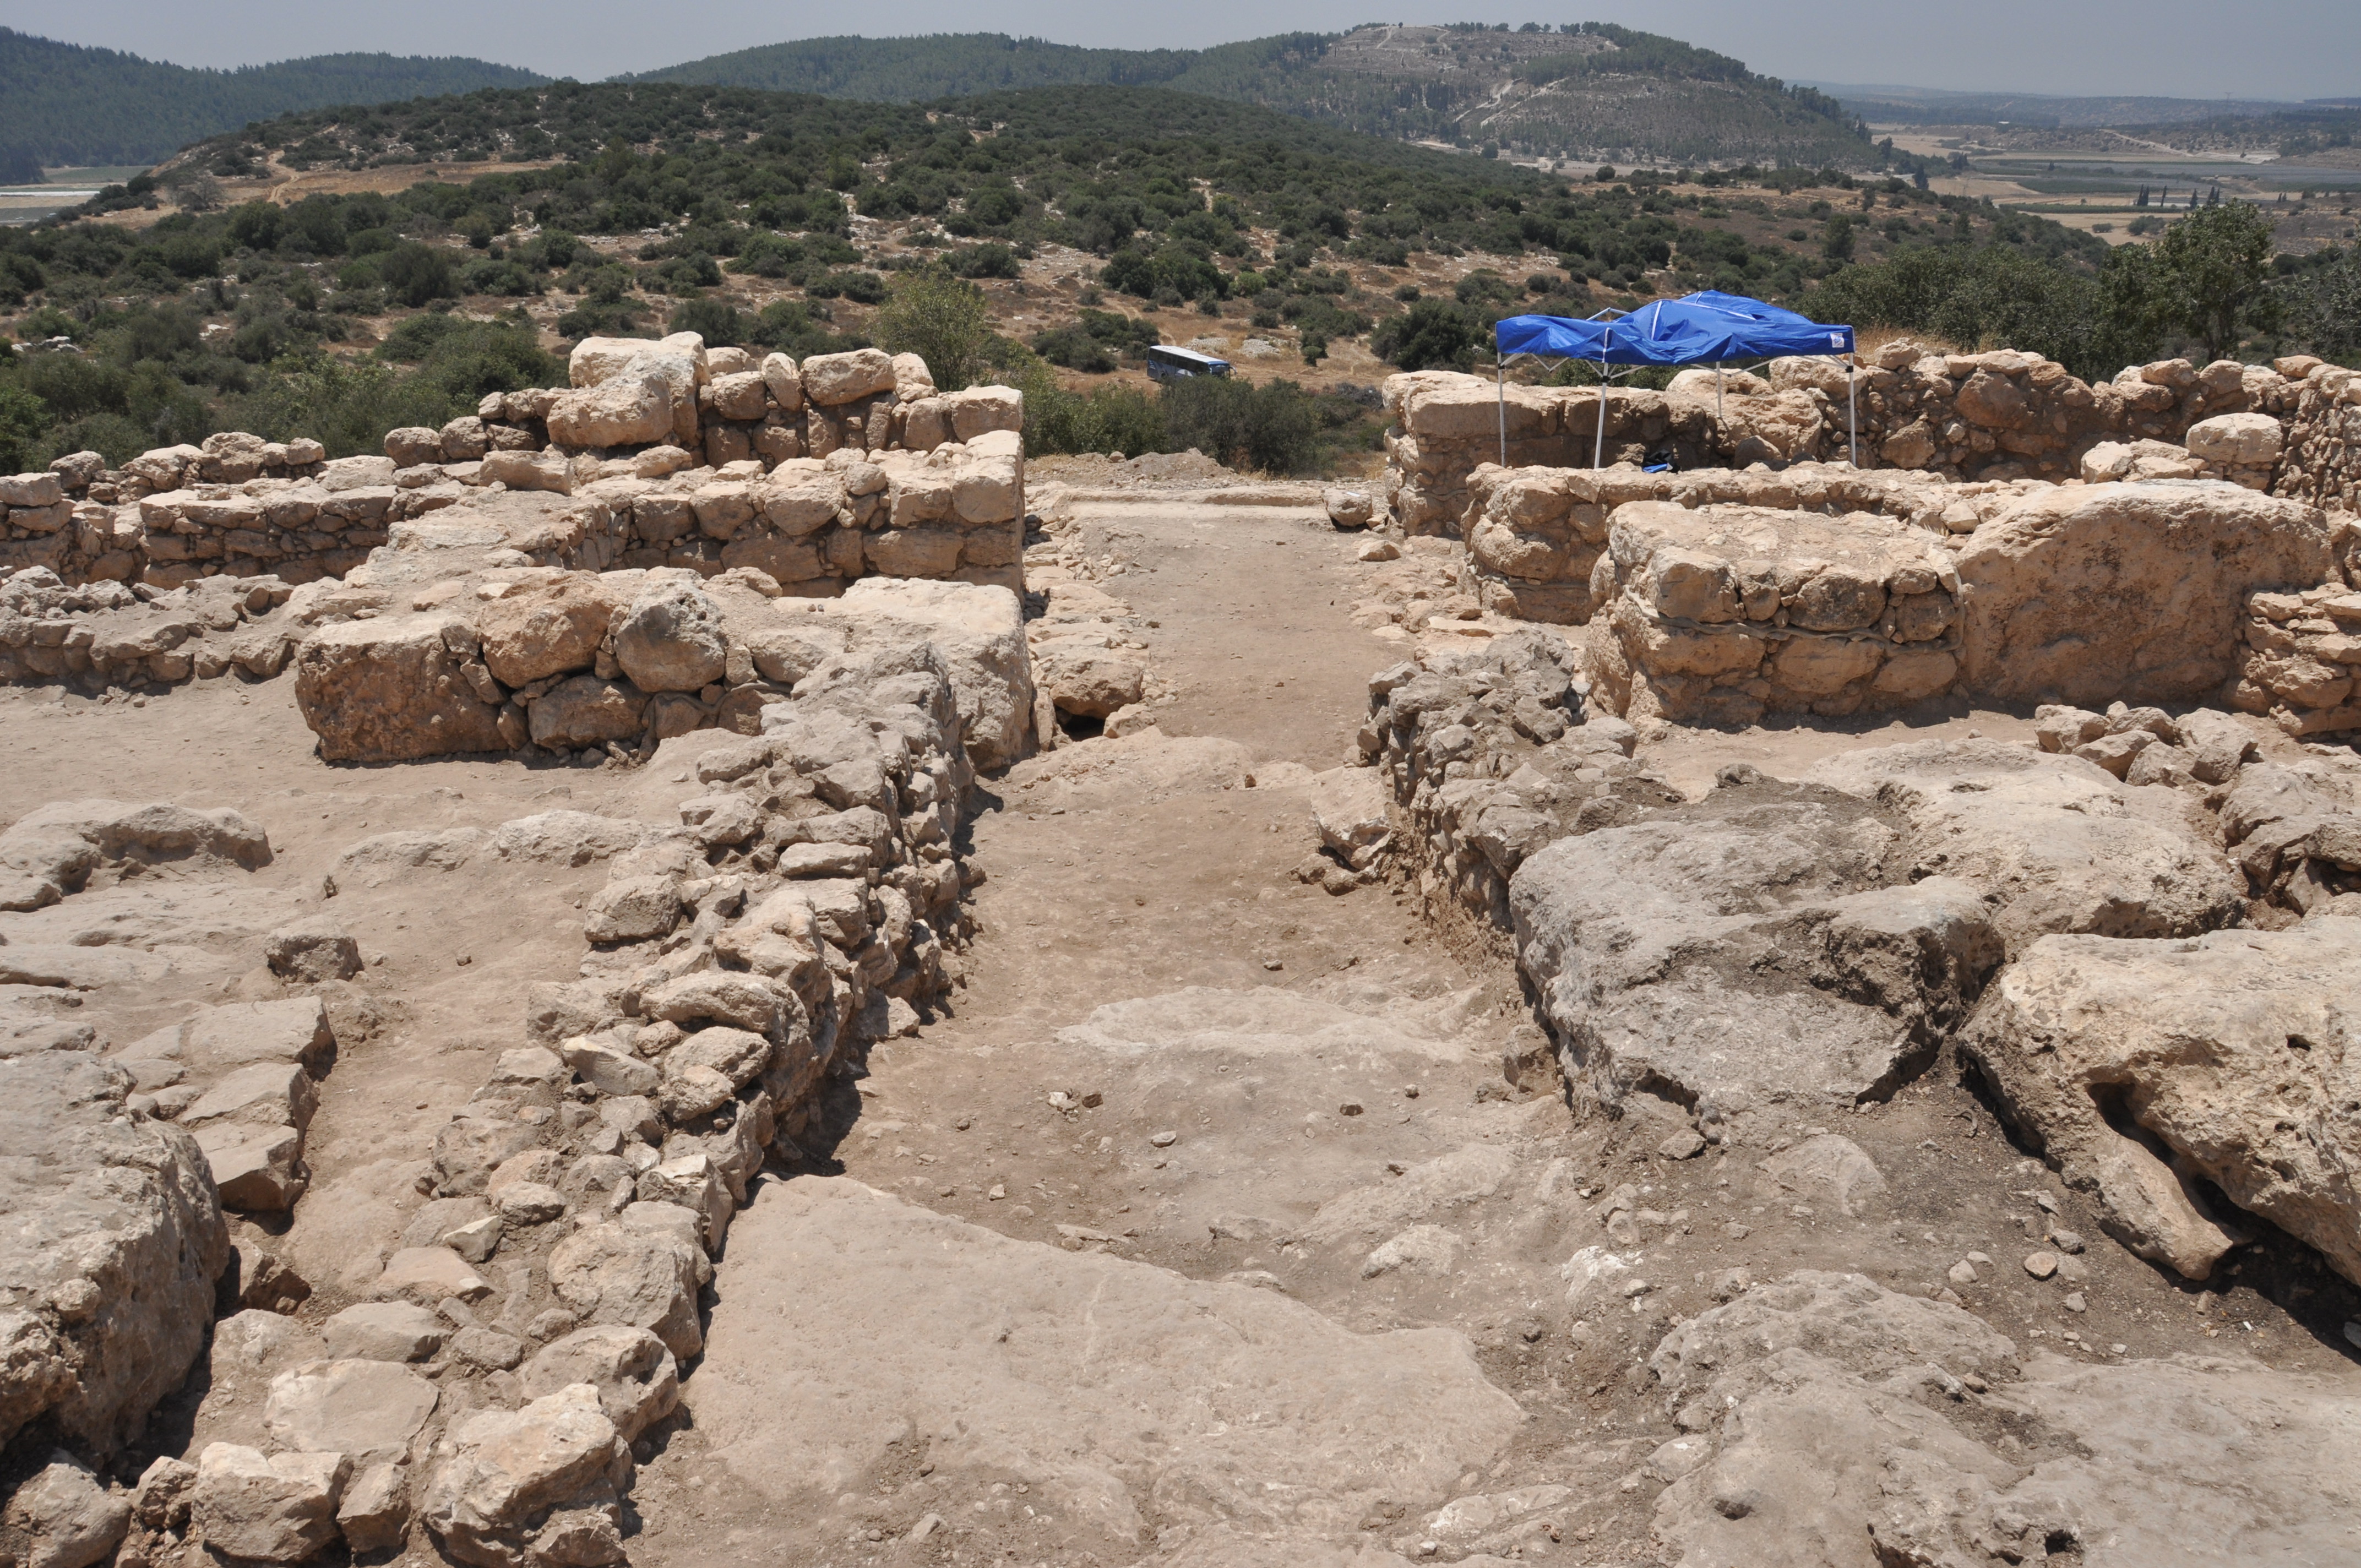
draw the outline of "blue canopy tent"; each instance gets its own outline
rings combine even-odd
[[[1785,356],[1828,356],[1847,358],[1850,455],[1857,466],[1857,400],[1854,390],[1852,327],[1813,323],[1802,315],[1750,298],[1708,291],[1671,301],[1658,301],[1630,313],[1609,311],[1587,320],[1527,314],[1502,319],[1495,328],[1501,459],[1506,466],[1505,369],[1513,358],[1580,359],[1598,364],[1600,374],[1600,400],[1593,466],[1601,467],[1609,366],[1717,365],[1733,359]]]

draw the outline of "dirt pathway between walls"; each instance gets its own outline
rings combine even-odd
[[[684,1382],[684,1414],[643,1445],[631,1561],[650,1568],[715,1563],[1353,1565],[1550,1559],[1595,1565],[1660,1561],[1650,1511],[1695,1444],[1659,1396],[1647,1359],[1672,1328],[1757,1281],[1805,1267],[1857,1272],[1908,1294],[1950,1293],[2028,1351],[2097,1363],[2236,1344],[2275,1365],[2343,1373],[2322,1327],[2281,1308],[2291,1281],[2254,1277],[2192,1291],[2105,1245],[2042,1283],[2014,1263],[2061,1223],[2096,1236],[2095,1218],[2010,1142],[1948,1060],[1886,1103],[1751,1150],[1665,1158],[1682,1120],[1578,1121],[1557,1096],[1510,1089],[1501,1052],[1537,1040],[1512,971],[1455,959],[1392,884],[1333,896],[1290,874],[1313,851],[1310,774],[1349,762],[1370,674],[1403,654],[1348,619],[1366,576],[1350,542],[1308,513],[1137,504],[1087,508],[1062,537],[1161,684],[1156,732],[1068,745],[995,781],[973,827],[981,927],[952,1012],[872,1051],[864,1076],[840,1085],[831,1144],[767,1180],[737,1222],[715,1282],[707,1354]],[[1664,762],[1689,788],[1722,761],[1788,762],[1908,735],[1714,736],[1687,733]],[[1606,1243],[1638,1259],[1609,1291],[1574,1273]],[[1987,1259],[1971,1286],[1949,1271],[1968,1254]],[[1067,576],[1036,572],[1054,610]]]

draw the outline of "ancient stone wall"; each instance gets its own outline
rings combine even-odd
[[[1773,712],[1845,714],[1905,707],[1949,689],[1960,672],[1960,575],[1938,535],[1887,517],[1861,512],[1834,517],[1755,507],[1640,502],[1617,509],[1596,574],[1606,612],[1593,624],[1588,645],[1597,694],[1611,712],[1744,725]]]
[[[1467,477],[1466,587],[1486,610],[1521,620],[1567,625],[1586,624],[1602,601],[1594,598],[1592,579],[1606,546],[1608,518],[1628,502],[1660,501],[1693,508],[1727,503],[1831,516],[1862,512],[1912,521],[1936,534],[1968,532],[2023,494],[2026,485],[1997,482],[1948,486],[1929,477],[1899,470],[1861,471],[1839,465],[1801,464],[1779,472],[1719,469],[1683,473],[1650,473],[1627,466],[1604,469],[1541,467],[1502,468],[1487,463]]]
[[[2339,580],[2295,592],[2268,591],[2252,594],[2245,607],[2238,675],[2226,704],[2244,712],[2270,716],[2288,734],[2305,736],[2361,729],[2361,701],[2356,698],[2355,667],[2361,664],[2361,597]]]
[[[575,976],[533,985],[488,1081],[435,1135],[422,1207],[359,1301],[312,1329],[255,1309],[214,1327],[215,1383],[233,1366],[268,1387],[261,1446],[223,1440],[150,1465],[129,1499],[130,1525],[119,1563],[160,1566],[197,1555],[279,1564],[434,1544],[467,1563],[620,1563],[635,1469],[631,1444],[675,1409],[682,1377],[705,1347],[702,1289],[767,1159],[797,1160],[830,1077],[871,1042],[914,1030],[952,983],[970,928],[959,906],[966,877],[954,846],[972,784],[970,722],[992,708],[922,630],[884,628],[796,696],[765,709],[760,733],[685,748],[675,826],[557,811],[484,828],[388,835],[352,846],[330,873],[331,894],[403,868],[456,869],[477,856],[607,861],[609,879],[582,914],[588,949]]]
[[[740,567],[708,581],[675,569],[597,574],[515,569],[488,573],[434,609],[323,621],[293,652],[297,704],[327,760],[379,762],[453,754],[519,751],[645,758],[664,740],[706,728],[759,734],[766,708],[821,680],[853,649],[897,636],[942,650],[970,707],[966,737],[976,766],[999,769],[1030,752],[1035,736],[1031,674],[1017,598],[998,587],[873,580],[836,600],[791,600],[758,572]]]
[[[1546,632],[1529,631],[1494,640],[1482,650],[1392,666],[1371,678],[1369,718],[1357,736],[1362,759],[1382,780],[1395,809],[1388,847],[1430,917],[1486,945],[1499,946],[1510,928],[1507,884],[1526,856],[1565,834],[1623,820],[1645,806],[1665,804],[1678,795],[1631,756],[1637,734],[1631,725],[1586,703],[1579,652]]]
[[[2361,513],[2361,374],[2328,365],[2315,365],[2303,376],[2286,425],[2285,447],[2275,485],[2275,492],[2326,509]]]
[[[1749,507],[1631,501],[1612,512],[1592,585],[1599,608],[1585,639],[1596,699],[1618,714],[1685,722],[1745,724],[1779,711],[1835,717],[1903,707],[1957,690],[1991,702],[2091,704],[2219,701],[2240,678],[2240,618],[2257,591],[2345,593],[2339,542],[2347,532],[2314,509],[2217,480],[1993,489],[1993,513],[1962,534],[1864,511],[1839,515]],[[2269,680],[2311,695],[2301,664],[2262,666]]]
[[[434,430],[405,428],[388,433],[385,456],[327,460],[316,441],[272,444],[238,432],[145,454],[115,472],[93,452],[61,457],[47,472],[0,477],[0,572],[44,567],[69,587],[110,581],[165,592],[203,577],[271,576],[291,586],[351,573],[404,523],[501,489],[584,497],[577,539],[555,538],[526,554],[564,565],[683,566],[708,574],[753,564],[797,595],[828,595],[867,575],[1020,584],[1024,506],[1021,393],[993,386],[939,395],[920,359],[867,349],[797,362],[775,353],[757,363],[741,349],[705,349],[694,334],[663,340],[587,339],[572,356],[573,388],[487,395],[478,412]]]
[[[2224,360],[2202,367],[2179,359],[2127,367],[2110,381],[2090,386],[2041,356],[2004,350],[1975,354],[1938,353],[1905,339],[1885,345],[1850,378],[1837,359],[1794,357],[1772,361],[1765,376],[1725,373],[1684,370],[1664,393],[1627,389],[1610,392],[1605,463],[1640,466],[1650,454],[1670,453],[1682,469],[1857,460],[1861,469],[1903,468],[1956,482],[2075,478],[2093,449],[2147,442],[2178,443],[2223,415],[2258,414],[2291,430],[2315,372],[2323,375],[2312,420],[2322,424],[2331,379],[2348,374],[2303,357],[2259,367]],[[1406,532],[1462,535],[1472,520],[1470,478],[1478,466],[1500,463],[1500,389],[1486,378],[1430,371],[1388,378],[1388,495],[1395,522]],[[1591,466],[1598,394],[1594,389],[1510,387],[1507,390],[1508,466]],[[2279,455],[2248,431],[2236,439],[2224,434],[2200,460],[2200,470],[2251,483],[2256,466],[2271,470],[2261,488],[2277,485]],[[1858,417],[1858,446],[1848,443],[1849,396]]]

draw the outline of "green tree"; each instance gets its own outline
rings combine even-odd
[[[1471,364],[1485,335],[1484,322],[1475,310],[1452,301],[1426,298],[1413,302],[1407,312],[1379,323],[1371,337],[1371,349],[1380,357],[1406,371],[1433,367],[1465,368]]]
[[[406,241],[396,247],[378,263],[380,278],[390,292],[402,303],[415,307],[424,305],[435,300],[456,298],[456,278],[448,253],[416,241]]]
[[[21,388],[0,382],[0,472],[15,473],[29,468],[34,444],[50,422],[49,411],[40,398]]]
[[[1173,449],[1194,448],[1232,467],[1272,474],[1309,472],[1316,457],[1317,417],[1311,397],[1292,381],[1275,381],[1258,387],[1233,378],[1194,377],[1167,384],[1162,399],[1166,437]]]
[[[2247,334],[2275,331],[2280,321],[2279,301],[2268,289],[2274,247],[2271,224],[2257,208],[2244,202],[2196,209],[2167,227],[2162,237],[2147,252],[2112,258],[2106,279],[2106,313],[2108,328],[2125,339],[2153,339],[2160,333],[2176,333],[2202,343],[2209,361],[2230,355]]]
[[[988,302],[980,288],[937,264],[896,275],[891,299],[879,310],[872,324],[876,338],[892,353],[915,353],[926,361],[938,387],[946,391],[961,389],[973,382],[994,336]]]
[[[2301,330],[2315,352],[2345,361],[2361,353],[2361,246],[2347,247],[2341,255],[2314,273],[2303,296],[2301,318]]]

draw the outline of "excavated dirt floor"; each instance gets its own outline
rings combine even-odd
[[[1331,1563],[1469,1553],[1602,1564],[1657,1561],[1642,1459],[1678,1435],[1643,1365],[1667,1330],[1749,1278],[1828,1267],[1926,1294],[1969,1252],[1996,1259],[1959,1297],[2022,1347],[2092,1361],[2230,1350],[2349,1385],[2352,1292],[2301,1249],[2267,1238],[2211,1287],[2191,1288],[2107,1243],[2087,1204],[2012,1144],[1948,1056],[1891,1102],[1788,1136],[1841,1132],[1877,1165],[1883,1192],[1781,1188],[1758,1175],[1763,1149],[1660,1157],[1672,1120],[1578,1121],[1555,1094],[1510,1088],[1501,1054],[1534,1029],[1512,970],[1437,939],[1400,885],[1332,895],[1290,874],[1313,849],[1306,780],[1351,759],[1369,675],[1403,653],[1348,619],[1374,568],[1310,512],[1147,503],[1087,505],[1062,542],[1129,610],[1164,696],[1152,733],[1071,744],[989,781],[972,830],[979,925],[952,1007],[835,1086],[827,1137],[762,1179],[716,1273],[708,1353],[688,1373],[682,1412],[642,1440],[631,1560],[650,1568],[718,1563]],[[0,691],[0,817],[85,795],[235,806],[269,829],[277,858],[192,916],[163,972],[93,993],[107,1034],[128,1040],[187,1000],[281,995],[269,971],[220,958],[323,895],[339,852],[377,832],[499,822],[555,807],[652,817],[668,796],[631,772],[454,761],[372,770],[319,763],[285,681],[217,681],[101,705],[53,690]],[[348,1300],[399,1233],[435,1130],[521,1034],[525,987],[570,974],[582,948],[577,907],[606,870],[520,861],[434,882],[339,886],[334,903],[369,965],[334,1002],[341,1046],[308,1146],[315,1181],[280,1249],[319,1290],[305,1317]],[[2022,718],[1965,711],[1935,725],[1674,735],[1640,753],[1692,793],[1731,761],[1789,774],[1834,751],[1935,735],[2025,736]],[[1576,1321],[1562,1266],[1602,1237],[1592,1201],[1626,1181],[1639,1188],[1649,1290]],[[1424,1519],[1453,1497],[1565,1487],[1510,1541],[1469,1533],[1431,1550]],[[2017,1264],[2056,1225],[2090,1236],[2079,1279],[2032,1280]],[[200,1388],[157,1420],[145,1452],[175,1452]],[[88,894],[73,904],[102,947],[104,908]]]

